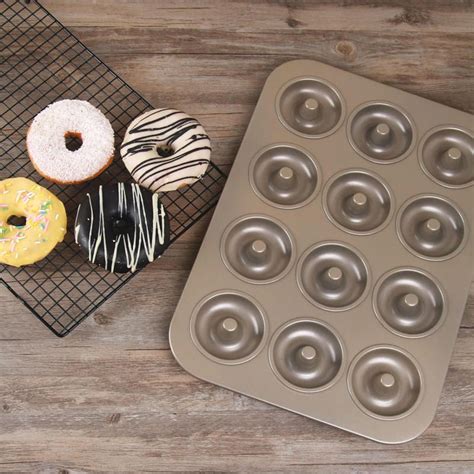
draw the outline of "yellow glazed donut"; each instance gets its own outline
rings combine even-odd
[[[18,177],[0,181],[0,263],[11,265],[17,267],[34,263],[42,259],[52,251],[58,242],[62,241],[66,233],[67,218],[63,203],[53,194],[45,188],[26,178]]]

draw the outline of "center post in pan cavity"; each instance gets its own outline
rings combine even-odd
[[[301,117],[307,120],[313,120],[317,118],[319,114],[320,105],[317,99],[310,97],[305,100],[299,109],[299,113]]]
[[[375,144],[379,146],[383,146],[387,144],[390,138],[391,129],[386,123],[380,122],[375,126],[370,135],[371,141]]]
[[[257,254],[261,255],[265,253],[267,249],[267,245],[264,240],[258,239],[257,239],[252,242],[252,246],[251,247],[253,252]]]
[[[237,321],[234,317],[228,316],[230,317],[226,317],[222,323],[223,328],[226,332],[231,333],[235,332],[239,325]]]

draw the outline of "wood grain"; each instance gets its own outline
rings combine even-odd
[[[168,326],[210,217],[206,217],[171,247],[161,259],[139,275],[64,340],[55,338],[3,288],[0,333],[0,472],[117,472],[201,470],[264,472],[474,472],[474,286],[469,298],[435,421],[423,435],[409,444],[387,447],[199,381],[184,372],[173,359],[168,346]],[[116,0],[88,1],[44,0],[44,5],[127,81],[155,105],[177,107],[199,116],[213,139],[215,162],[231,164],[266,76],[276,65],[293,58],[313,58],[469,112],[474,111],[472,46],[474,17],[471,1],[270,1],[190,1]]]

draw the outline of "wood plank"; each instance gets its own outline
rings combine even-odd
[[[456,1],[417,1],[416,5],[410,0],[399,1],[396,5],[389,1],[374,2],[360,1],[336,2],[328,1],[308,2],[293,0],[284,2],[260,0],[249,3],[243,0],[222,2],[218,0],[205,0],[198,3],[181,0],[175,1],[171,4],[165,0],[123,0],[119,1],[113,0],[71,2],[66,0],[44,0],[43,4],[61,19],[66,19],[69,26],[95,26],[101,28],[108,26],[124,26],[128,28],[141,28],[147,26],[153,26],[159,28],[179,28],[185,30],[192,28],[218,30],[258,31],[299,29],[336,30],[343,32],[352,32],[362,30],[384,31],[389,28],[395,31],[413,31],[421,27],[425,31],[446,31],[463,33],[472,32],[472,11],[470,2]]]
[[[458,108],[468,111],[472,110],[472,99],[467,92],[472,79],[471,57],[469,51],[455,59],[457,65],[453,64],[453,57],[447,50],[445,54],[436,54],[436,58],[429,67],[423,65],[424,54],[435,54],[441,40],[424,41],[426,52],[401,47],[399,54],[380,59],[373,53],[378,47],[391,48],[392,37],[379,37],[375,46],[360,53],[355,64],[349,64],[333,53],[338,43],[329,41],[311,54],[254,55],[242,54],[235,50],[233,55],[208,54],[186,54],[172,55],[157,53],[129,55],[103,52],[103,59],[133,84],[139,73],[144,93],[156,99],[161,96],[166,100],[172,99],[200,106],[203,114],[202,106],[213,107],[219,106],[221,112],[234,112],[247,105],[254,105],[259,89],[270,72],[279,65],[289,60],[301,58],[309,58],[319,60],[386,84],[450,105],[449,101],[453,94],[447,89],[449,84],[455,82],[455,90],[459,96],[461,92],[466,92],[463,102],[458,104]],[[456,37],[446,39],[445,48],[454,47],[462,40]],[[193,91],[184,91],[183,86],[192,85]]]
[[[455,355],[435,421],[422,437],[406,445],[387,447],[350,435],[341,436],[338,430],[196,380],[179,369],[169,352],[160,345],[166,345],[166,325],[163,321],[160,327],[148,324],[146,339],[154,346],[148,348],[140,324],[127,334],[128,341],[135,339],[135,344],[123,344],[118,332],[106,341],[102,340],[98,351],[93,342],[84,337],[85,325],[67,340],[57,341],[45,340],[13,341],[7,344],[6,355],[3,348],[1,361],[2,432],[0,436],[0,455],[3,462],[48,459],[51,452],[68,461],[70,469],[74,467],[74,456],[81,460],[81,468],[92,469],[100,465],[109,471],[132,462],[136,469],[152,469],[158,453],[167,453],[160,457],[160,468],[172,470],[178,461],[181,469],[193,468],[198,452],[200,468],[251,469],[268,462],[277,469],[289,465],[297,458],[301,465],[328,465],[344,462],[356,465],[360,462],[388,463],[461,460],[471,460],[472,450],[469,429],[472,425],[473,392],[468,382],[473,376],[472,357],[474,353],[471,330],[462,330],[456,345]],[[47,348],[56,349],[54,361],[42,356]],[[119,327],[112,322],[107,328],[110,337]],[[46,439],[48,450],[44,458],[41,453]],[[81,455],[82,450],[87,451],[87,461]]]
[[[2,287],[0,293],[2,304],[0,331],[0,472],[49,472],[223,470],[258,472],[470,472],[474,470],[474,365],[474,283],[471,289],[447,378],[434,422],[422,436],[407,444],[387,447],[197,380],[183,371],[171,356],[167,335],[169,323],[209,221],[210,214],[175,243],[161,259],[148,267],[65,339],[56,339]],[[71,2],[66,0],[42,0],[46,7],[69,27],[109,65],[154,104],[178,107],[200,118],[213,140],[215,162],[231,165],[262,86],[272,69],[288,59],[313,58],[469,112],[474,111],[472,53],[474,11],[471,1],[379,1],[284,1],[202,0],[198,2],[154,0],[112,0]]]

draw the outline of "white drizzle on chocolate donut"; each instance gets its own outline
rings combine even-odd
[[[117,183],[117,193],[113,195],[107,188],[99,187],[98,191],[94,196],[87,192],[87,202],[84,207],[80,205],[76,216],[75,229],[75,241],[87,251],[88,258],[92,263],[96,263],[113,272],[116,270],[117,256],[125,257],[126,267],[125,271],[133,271],[144,265],[144,260],[151,262],[155,259],[167,243],[169,231],[167,215],[164,206],[159,200],[158,194],[153,194],[136,184]],[[115,216],[126,217],[132,220],[131,232],[116,235],[110,225]],[[103,202],[108,199],[112,202],[106,207]],[[143,193],[147,194],[145,202]],[[127,190],[129,190],[129,195],[127,200]],[[120,272],[125,270],[121,267]]]
[[[205,172],[210,160],[211,147],[209,138],[204,129],[197,120],[182,112],[172,109],[157,109],[145,113],[135,119],[128,127],[120,150],[124,163],[136,182],[154,192],[172,191],[180,187],[197,181]]]

